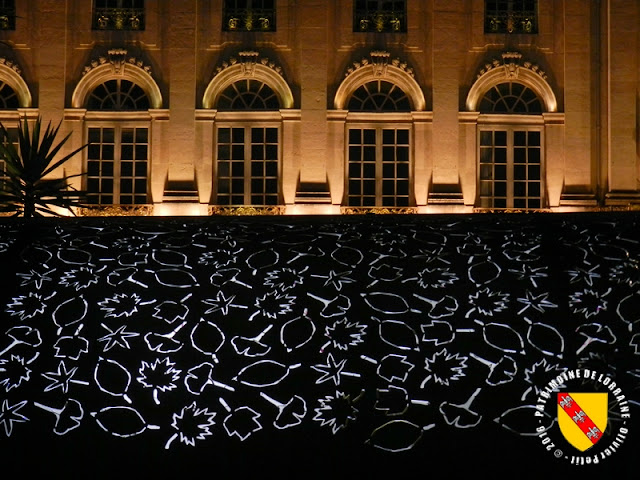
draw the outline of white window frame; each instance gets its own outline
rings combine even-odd
[[[483,209],[511,210],[510,209],[524,210],[528,208],[513,207],[514,193],[514,149],[513,132],[518,131],[535,131],[540,133],[540,207],[532,210],[547,208],[548,202],[546,191],[545,133],[544,122],[542,115],[522,115],[506,114],[502,115],[484,114],[479,116],[476,143],[476,179],[477,191],[475,204],[476,208]],[[480,186],[481,176],[481,133],[488,131],[507,131],[507,207],[482,207]]]
[[[214,140],[213,149],[213,179],[212,192],[213,204],[222,207],[252,206],[261,207],[280,206],[284,204],[283,193],[283,159],[283,148],[282,144],[283,136],[283,125],[280,111],[228,111],[217,113],[214,124],[213,136]],[[249,139],[245,134],[244,183],[245,187],[243,195],[250,202],[239,205],[234,204],[230,205],[218,203],[218,133],[220,128],[242,128],[249,132]],[[278,176],[277,180],[278,196],[277,205],[251,205],[251,144],[250,140],[251,128],[277,128],[278,132],[277,159]]]

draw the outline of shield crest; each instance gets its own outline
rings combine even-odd
[[[579,393],[559,392],[557,403],[558,424],[563,435],[567,441],[579,451],[583,452],[594,446],[602,437],[608,423],[608,393],[591,392],[587,393]]]

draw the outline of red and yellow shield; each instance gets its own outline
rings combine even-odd
[[[608,393],[575,393],[561,392],[557,394],[558,412],[558,424],[562,433],[567,441],[577,449],[583,452],[595,445],[602,437],[607,425],[608,417]]]

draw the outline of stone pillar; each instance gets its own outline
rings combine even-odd
[[[608,51],[608,89],[607,93],[608,105],[608,128],[607,132],[608,156],[608,186],[607,203],[611,204],[635,202],[640,201],[638,194],[640,171],[640,163],[638,159],[638,114],[637,109],[638,102],[637,93],[639,76],[638,67],[638,39],[639,3],[633,0],[607,0],[606,20]]]
[[[167,48],[167,64],[170,68],[169,77],[169,98],[170,116],[164,137],[164,152],[168,152],[167,156],[157,160],[168,164],[167,178],[172,184],[187,186],[191,184],[195,189],[195,173],[196,135],[195,114],[196,68],[197,64],[196,53],[197,0],[184,0],[168,2],[168,10],[169,14]],[[211,182],[209,178],[200,181]],[[163,199],[153,199],[157,202]]]
[[[327,176],[326,160],[330,153],[328,145],[327,104],[327,79],[329,52],[329,33],[331,29],[329,24],[328,1],[311,1],[297,2],[297,29],[301,91],[301,143],[300,186],[304,191],[304,184],[326,184]]]
[[[459,129],[458,118],[460,87],[460,68],[465,64],[464,53],[466,49],[465,36],[460,34],[466,30],[461,24],[465,16],[465,2],[454,2],[447,0],[433,0],[432,30],[433,42],[433,85],[432,89],[433,105],[433,145],[431,153],[433,168],[429,198],[440,203],[445,199],[447,203],[462,204],[462,197],[459,187]]]
[[[592,206],[596,205],[595,186],[595,159],[597,154],[592,147],[593,122],[595,113],[591,95],[592,89],[597,88],[598,78],[593,78],[591,65],[594,40],[591,35],[591,15],[596,2],[588,1],[566,1],[564,5],[564,83],[565,139],[564,186],[560,204],[566,206]]]

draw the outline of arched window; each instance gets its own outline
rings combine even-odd
[[[247,111],[256,110],[276,110],[280,109],[280,103],[277,95],[267,84],[261,81],[253,79],[244,79],[231,84],[222,92],[218,100],[218,110],[243,110]]]
[[[126,78],[114,78],[98,85],[90,92],[86,101],[87,110],[95,112],[120,112],[121,114],[106,121],[89,122],[87,132],[89,146],[87,150],[87,170],[86,183],[89,203],[97,205],[131,205],[148,203],[148,187],[150,156],[149,122],[129,119],[127,114],[150,109],[150,99],[141,86]]]
[[[363,85],[354,92],[349,100],[348,107],[349,111],[374,112],[387,112],[410,111],[411,107],[409,99],[405,93],[401,88],[394,84],[383,80],[376,80]]]
[[[19,99],[17,94],[13,88],[5,82],[0,80],[0,109],[3,110],[16,109],[20,106],[19,103]]]
[[[385,121],[384,114],[411,111],[411,104],[408,96],[398,85],[384,80],[375,80],[363,84],[354,91],[347,103],[349,112],[365,112],[373,114],[370,118],[371,122],[360,123],[348,122],[347,149],[347,168],[345,198],[346,205],[353,207],[403,207],[411,205],[410,178],[410,144],[411,130],[410,126]]]
[[[246,118],[226,123],[220,122],[216,132],[217,138],[217,175],[216,204],[228,206],[250,205],[257,206],[273,206],[281,203],[279,174],[280,164],[280,126],[275,122],[265,120],[257,123],[255,117],[257,112],[266,111],[277,111],[280,107],[280,101],[273,89],[262,80],[254,79],[241,79],[231,84],[223,90],[218,99],[218,110],[223,111],[246,112]]]
[[[513,81],[495,84],[485,92],[479,104],[479,113],[487,115],[479,125],[478,156],[479,160],[478,181],[478,207],[483,208],[512,209],[538,209],[544,207],[543,144],[543,125],[533,115],[539,119],[543,109],[543,103],[536,93],[526,85]],[[497,123],[492,116],[503,114]]]
[[[293,95],[282,74],[282,68],[270,60],[261,58],[258,51],[243,51],[238,53],[239,59],[233,58],[223,63],[209,84],[203,96],[203,107],[215,111],[215,120],[213,124],[214,146],[212,203],[221,206],[272,206],[284,204],[281,181],[283,110],[293,108]]]
[[[485,93],[480,103],[479,110],[482,113],[498,113],[521,114],[542,114],[542,103],[534,91],[522,84],[514,82],[505,82],[494,86]]]
[[[92,110],[113,110],[117,111],[134,110],[149,110],[149,100],[147,95],[141,87],[127,79],[115,79],[109,80],[102,84],[97,86],[89,96],[87,109]]]

